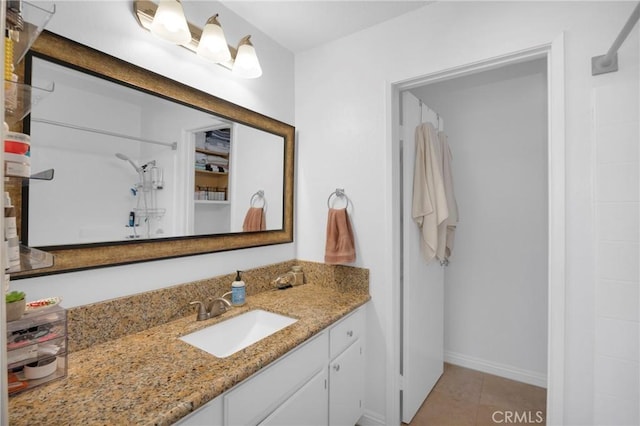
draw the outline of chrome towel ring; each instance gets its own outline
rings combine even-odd
[[[265,207],[266,203],[263,190],[258,190],[257,192],[253,194],[250,200],[250,206],[255,208],[254,203],[261,200],[262,202],[262,206],[260,207]]]
[[[327,200],[327,204],[328,208],[331,208],[331,201],[332,197],[343,198],[346,200],[346,207],[348,207],[350,200],[342,188],[338,188],[333,192],[331,193]]]

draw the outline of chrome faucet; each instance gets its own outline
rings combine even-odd
[[[290,288],[288,287],[304,284],[304,274],[299,266],[293,266],[292,270],[280,275],[271,282],[276,285],[279,289]]]
[[[294,272],[290,271],[280,275],[272,281],[280,288],[280,287],[284,288],[287,285],[293,285],[295,281],[295,277]],[[287,276],[289,279],[283,282]]]
[[[196,301],[190,302],[190,305],[199,305],[196,320],[201,321],[218,316],[226,312],[226,311],[233,305],[224,297],[232,293],[230,291],[222,296],[214,299],[210,298],[207,299],[207,305],[200,301]]]

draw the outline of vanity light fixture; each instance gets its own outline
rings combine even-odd
[[[256,78],[262,76],[262,70],[254,47],[250,40],[250,35],[243,37],[240,41],[237,49],[228,45],[220,24],[218,20],[218,13],[207,20],[203,30],[186,21],[180,0],[161,0],[159,6],[148,0],[133,0],[135,15],[141,27],[159,36],[175,43],[195,53],[199,56],[214,62],[232,71],[234,75],[246,78]],[[162,35],[168,32],[156,33],[154,29],[155,22],[158,15],[164,14],[165,3],[169,6],[171,11],[177,13],[178,9],[187,27],[188,36],[176,41],[177,37],[173,38]],[[175,35],[177,24],[171,24],[174,30],[167,33]]]

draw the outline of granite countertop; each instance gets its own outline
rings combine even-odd
[[[369,300],[370,295],[356,292],[342,292],[310,283],[285,290],[271,290],[247,297],[247,303],[241,307],[235,307],[219,317],[204,321],[195,321],[195,314],[172,322],[71,353],[68,357],[68,377],[9,398],[10,425],[54,424],[59,425],[126,425],[169,425],[198,408],[283,355]],[[253,309],[261,309],[297,318],[297,322],[226,358],[218,358],[177,339],[181,336]]]

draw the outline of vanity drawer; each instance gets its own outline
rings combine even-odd
[[[330,328],[330,358],[333,358],[338,355],[354,342],[356,341],[363,331],[365,322],[365,308],[361,307],[352,313],[335,325]]]

